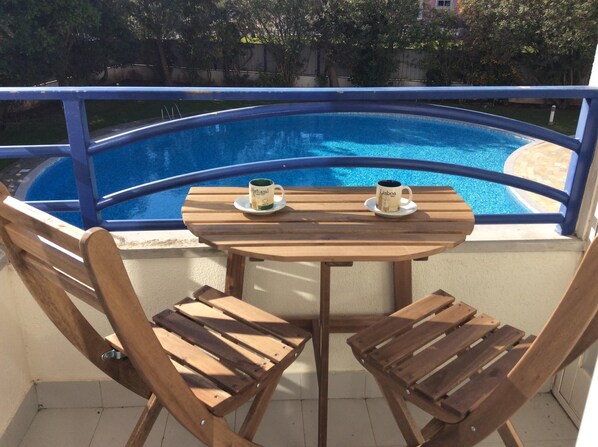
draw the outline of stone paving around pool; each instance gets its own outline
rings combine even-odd
[[[563,191],[571,156],[571,151],[551,143],[539,141],[524,146],[512,154],[505,164],[505,173],[511,174],[539,182]],[[516,190],[520,198],[538,212],[559,212],[560,203],[546,197],[520,190]]]

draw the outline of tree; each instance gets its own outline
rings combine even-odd
[[[139,38],[153,41],[158,63],[163,81],[166,85],[172,85],[171,62],[172,55],[168,51],[168,41],[176,38],[179,24],[183,15],[183,9],[185,0],[130,0],[131,4],[132,21]]]
[[[463,51],[462,40],[460,36],[463,25],[459,17],[453,11],[425,8],[423,16],[422,34],[420,40],[420,45],[424,52],[424,56],[421,67],[426,69],[426,85],[451,85],[452,82],[463,79]]]
[[[91,0],[94,7],[98,12],[99,17],[98,26],[90,29],[88,33],[75,41],[71,57],[70,72],[74,80],[87,84],[97,82],[98,75],[103,74],[103,80],[107,77],[109,67],[121,66],[137,62],[140,46],[130,24],[130,4],[128,0]]]
[[[470,71],[473,83],[487,84],[492,83],[504,84],[521,83],[529,84],[540,83],[582,83],[589,73],[598,36],[598,3],[594,0],[581,0],[574,2],[567,0],[532,0],[525,2],[518,0],[506,0],[499,2],[492,2],[488,0],[461,0],[461,11],[467,30],[464,42],[470,57]]]
[[[76,41],[88,35],[90,30],[98,26],[98,14],[89,0],[51,0],[40,2],[33,0],[4,0],[0,4],[0,15],[4,23],[3,28],[11,32],[10,38],[1,39],[0,52],[0,83],[9,83],[15,85],[28,85],[53,79],[57,79],[60,85],[69,84],[70,64],[73,47]]]
[[[206,70],[210,70],[215,63],[218,53],[216,37],[216,31],[217,25],[222,15],[221,5],[219,5],[213,0],[186,0],[182,2],[182,13],[178,27],[178,35],[185,57],[185,61],[193,68],[192,73],[195,73],[197,69]]]
[[[418,26],[419,2],[415,0],[354,0],[350,2],[336,0],[333,10],[336,16],[334,23],[339,59],[350,68],[351,72],[350,80],[353,84],[361,86],[383,86],[387,85],[398,64],[397,53],[406,48],[414,41]]]
[[[311,43],[315,16],[314,0],[239,0],[237,4],[248,34],[254,36],[256,41],[265,45],[274,58],[283,85],[293,85],[304,63],[301,59],[302,50]]]

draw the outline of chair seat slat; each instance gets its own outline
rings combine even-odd
[[[392,368],[394,364],[430,342],[439,336],[455,328],[466,321],[475,314],[476,309],[461,302],[459,302],[446,309],[407,332],[397,337],[385,345],[371,353],[370,357],[376,362],[380,364],[385,370]]]
[[[359,352],[363,353],[371,349],[389,339],[407,331],[416,323],[432,314],[437,312],[445,308],[453,302],[455,298],[442,291],[437,291],[394,313],[388,318],[383,319],[348,339],[348,343]]]
[[[166,310],[153,317],[154,322],[179,336],[185,340],[219,357],[220,360],[228,366],[242,371],[258,380],[263,377],[274,365],[272,362],[239,345],[228,340],[220,335],[210,331],[193,321],[180,314],[171,310]]]
[[[166,352],[180,362],[193,369],[213,381],[226,391],[232,394],[236,394],[255,383],[249,376],[241,374],[233,369],[228,367],[198,347],[191,344],[162,328],[154,328],[154,332]]]
[[[415,389],[435,401],[446,395],[449,391],[462,382],[514,344],[524,337],[524,332],[508,325],[504,325],[492,333],[481,342],[423,381],[415,386]]]
[[[477,405],[487,397],[498,385],[505,378],[507,374],[523,356],[532,343],[535,337],[531,336],[526,339],[517,345],[509,352],[475,376],[466,384],[453,394],[440,402],[442,406],[465,416],[466,414],[475,409]]]
[[[487,315],[482,314],[472,319],[429,347],[409,358],[393,369],[392,374],[405,386],[411,386],[421,378],[428,374],[451,358],[460,353],[472,344],[499,326],[499,321]]]
[[[175,305],[175,310],[221,334],[225,337],[233,341],[240,343],[246,347],[251,349],[277,363],[289,353],[292,352],[292,348],[286,345],[279,340],[266,333],[257,330],[217,310],[212,308],[201,302],[188,298]]]
[[[290,324],[286,321],[234,297],[225,294],[215,289],[208,287],[204,287],[194,292],[194,297],[198,300],[216,308],[260,330],[271,334],[287,343],[293,347],[298,347],[305,343],[310,337],[309,333],[301,329]]]

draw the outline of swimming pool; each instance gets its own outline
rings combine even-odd
[[[94,156],[94,163],[99,194],[103,195],[151,181],[199,170],[263,160],[315,156],[358,156],[391,157],[428,160],[465,165],[501,172],[508,155],[531,140],[511,133],[448,121],[401,115],[379,114],[335,113],[277,117],[223,124],[169,134],[145,140]],[[267,176],[286,186],[331,186],[335,185],[356,186],[373,185],[381,178],[393,178],[409,185],[451,185],[470,203],[477,214],[516,214],[530,211],[515,198],[506,186],[462,177],[417,171],[387,169],[325,168],[288,171],[224,179],[203,184],[245,186],[250,177]],[[182,187],[129,201],[104,210],[101,215],[106,219],[180,219],[180,208],[189,187]],[[50,166],[34,180],[26,194],[27,200],[77,199],[71,159],[63,159]],[[59,216],[77,224],[81,220],[69,213],[63,213]]]

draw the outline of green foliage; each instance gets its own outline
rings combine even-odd
[[[284,85],[291,86],[293,85],[304,63],[301,56],[303,49],[309,46],[312,40],[316,10],[313,0],[240,0],[235,3],[240,13],[246,33],[256,38],[263,44],[267,46],[275,61]]]
[[[505,0],[497,3],[486,0],[461,0],[462,15],[468,29],[463,42],[467,49],[469,82],[476,84],[509,84],[513,83],[534,84],[561,84],[582,83],[587,79],[598,39],[598,3],[594,0],[531,0],[525,3],[518,0]]]
[[[332,59],[350,68],[351,73],[350,80],[353,84],[360,86],[387,86],[392,74],[397,68],[397,51],[407,48],[414,42],[418,26],[419,1],[415,0],[354,0],[350,2],[342,0],[330,0],[323,9],[322,16],[323,27],[332,47]]]
[[[448,86],[463,79],[463,51],[462,40],[458,31],[463,27],[463,23],[455,13],[449,10],[425,9],[423,15],[423,20],[421,29],[422,33],[420,39],[421,43],[420,47],[424,52],[424,57],[422,61],[422,68],[426,70],[426,83],[430,86]]]
[[[3,0],[0,4],[0,16],[3,22],[4,37],[10,32],[10,38],[0,38],[0,85],[29,85],[33,83],[57,79],[61,85],[67,84],[70,72],[70,57],[75,43],[78,39],[82,39],[98,26],[99,15],[89,0],[50,0],[42,2],[34,0]]]

